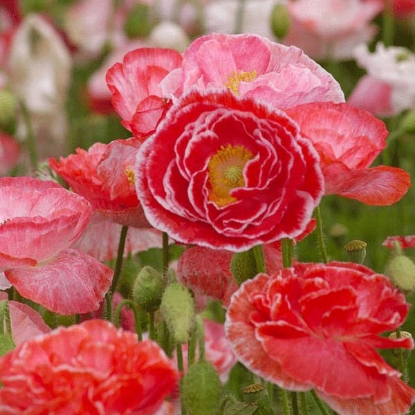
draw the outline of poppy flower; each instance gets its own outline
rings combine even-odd
[[[152,48],[139,48],[126,54],[122,63],[118,62],[108,70],[106,78],[108,87],[112,93],[112,103],[115,109],[122,119],[123,126],[133,133],[139,140],[144,140],[154,132],[160,120],[171,106],[171,101],[161,92],[160,83],[169,72],[180,66],[182,59],[180,53],[172,49]]]
[[[0,198],[2,202],[0,209],[0,270],[21,295],[44,306],[50,310],[63,314],[85,313],[97,309],[110,285],[113,273],[111,269],[80,251],[70,248],[82,234],[90,218],[91,208],[88,202],[80,196],[68,191],[57,183],[26,177],[0,178]]]
[[[345,103],[313,103],[302,105],[286,110],[287,114],[299,124],[302,134],[310,139],[320,156],[322,169],[325,180],[325,194],[335,194],[345,197],[355,199],[367,204],[381,206],[393,204],[402,198],[410,188],[410,174],[399,168],[384,166],[369,167],[375,159],[386,146],[386,138],[388,134],[385,124],[366,111],[357,109]]]
[[[403,324],[409,308],[404,297],[385,276],[378,274],[363,266],[351,263],[332,262],[328,264],[297,264],[293,267],[280,270],[270,276],[263,274],[245,282],[233,296],[227,314],[225,326],[227,337],[232,346],[239,361],[256,374],[271,382],[289,390],[306,391],[314,388],[319,396],[341,415],[363,414],[368,415],[382,414],[395,415],[407,413],[415,398],[415,390],[399,379],[400,373],[388,365],[377,352],[376,348],[413,348],[413,340],[408,338],[392,339],[380,336],[382,332],[396,329]]]
[[[263,101],[277,108],[287,108],[304,103],[319,101],[344,102],[344,96],[339,84],[330,74],[296,47],[289,47],[275,43],[265,38],[252,34],[233,35],[213,33],[196,39],[183,53],[183,61],[180,67],[172,71],[161,83],[162,90],[166,96],[178,97],[194,86],[201,90],[212,88],[219,89],[228,89],[236,95],[253,98]]]
[[[402,249],[414,248],[415,246],[415,235],[409,235],[405,236],[390,236],[386,238],[382,245],[390,249],[394,249],[395,242],[397,242]]]
[[[205,92],[193,90],[173,107],[154,135],[144,142],[137,155],[135,170],[137,192],[148,220],[155,228],[166,232],[175,240],[212,248],[240,252],[262,243],[271,243],[285,237],[294,238],[302,233],[310,221],[312,213],[320,200],[324,185],[317,155],[309,140],[301,137],[295,124],[282,112],[248,98],[239,99],[228,90]]]
[[[17,163],[20,157],[21,151],[20,145],[12,137],[7,134],[0,132],[0,175],[6,175]]]
[[[172,364],[158,345],[150,340],[138,342],[136,334],[115,328],[111,323],[100,320],[89,320],[78,325],[74,325],[67,328],[61,327],[49,333],[27,341],[0,359],[0,379],[3,385],[0,391],[0,412],[5,415],[19,413],[28,415],[57,413],[79,415],[87,413],[93,415],[105,414],[122,415],[151,415],[157,412],[166,397],[176,386],[178,375]]]
[[[59,160],[49,158],[49,165],[55,172],[63,178],[73,191],[86,198],[91,204],[95,211],[119,224],[136,227],[149,227],[135,192],[133,168],[135,157],[140,144],[135,138],[124,140],[114,140],[110,144],[96,143],[91,146],[88,151],[78,148],[76,154],[72,154],[65,158],[60,156]]]

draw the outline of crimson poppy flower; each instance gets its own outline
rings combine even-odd
[[[0,391],[0,412],[5,415],[18,413],[30,415],[54,413],[80,415],[84,414],[97,415],[101,414],[124,415],[154,415],[162,404],[166,396],[175,388],[179,376],[172,364],[158,345],[150,340],[138,342],[136,334],[115,328],[111,323],[100,320],[89,320],[78,325],[74,325],[67,328],[61,327],[48,334],[42,335],[23,343],[0,359],[0,379],[3,385]]]
[[[296,125],[282,112],[248,98],[238,98],[228,90],[200,92],[194,89],[173,107],[154,135],[144,142],[137,155],[135,171],[137,192],[148,220],[155,228],[166,232],[177,241],[218,249],[242,251],[258,244],[273,242],[285,237],[294,238],[303,232],[310,221],[312,213],[320,200],[324,185],[317,155],[309,140],[303,139],[299,134]]]
[[[182,58],[179,52],[170,49],[154,48],[139,48],[126,54],[122,63],[118,62],[108,70],[106,78],[108,87],[112,93],[112,103],[115,109],[122,119],[122,124],[138,138],[144,140],[154,132],[160,120],[171,106],[171,100],[164,96],[161,90],[160,83],[170,72],[181,64]]]
[[[345,197],[355,199],[370,205],[390,205],[401,199],[406,193],[410,186],[410,174],[399,168],[384,166],[369,167],[375,159],[386,146],[386,138],[388,134],[385,124],[366,111],[358,109],[344,103],[337,104],[331,103],[311,103],[294,107],[286,110],[287,114],[299,124],[302,134],[310,139],[320,156],[322,169],[325,180],[325,194],[335,194]]]
[[[396,244],[397,242],[402,249],[414,248],[415,246],[415,235],[408,235],[404,236],[390,236],[386,238],[382,245],[390,249],[394,249],[395,242]]]
[[[377,348],[413,348],[413,340],[408,338],[392,339],[379,336],[382,332],[396,329],[403,323],[409,308],[404,297],[385,276],[377,274],[363,266],[351,263],[332,262],[328,264],[297,264],[293,267],[278,271],[270,276],[263,274],[245,282],[233,296],[228,311],[225,326],[227,336],[240,362],[253,372],[267,380],[289,390],[306,391],[314,388],[319,396],[341,415],[363,414],[368,415],[382,414],[395,415],[406,413],[415,399],[415,391],[399,379],[400,373],[388,365],[376,351]]]
[[[73,191],[86,198],[91,204],[94,210],[114,221],[123,225],[138,227],[149,227],[135,192],[133,168],[136,154],[140,144],[135,138],[124,140],[114,140],[110,144],[96,143],[91,146],[88,151],[78,148],[76,154],[72,154],[65,158],[61,157],[58,161],[52,158],[48,159],[50,167],[66,181]]]
[[[57,183],[26,177],[0,178],[0,198],[2,202],[0,208],[0,269],[21,295],[44,306],[50,310],[63,314],[85,313],[97,309],[111,283],[113,271],[93,258],[77,250],[70,248],[82,234],[90,218],[91,208],[89,204],[84,198],[65,189]]]

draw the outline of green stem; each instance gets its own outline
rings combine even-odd
[[[302,415],[309,415],[309,413],[307,403],[306,396],[304,392],[302,392],[300,393],[300,397],[301,409]]]
[[[291,415],[287,393],[288,392],[284,389],[281,389],[281,396],[283,407],[284,415]]]
[[[317,230],[316,228],[317,234],[318,244],[319,246],[322,259],[325,264],[328,262],[328,258],[324,241],[324,237],[322,220],[321,216],[320,205],[318,205],[315,210],[315,216],[317,223]]]
[[[330,413],[326,408],[319,398],[314,390],[311,390],[311,393],[316,403],[320,410],[323,415],[330,415]]]
[[[263,248],[262,245],[257,245],[252,248],[256,264],[257,272],[260,273],[266,273],[266,268],[265,264]]]
[[[283,238],[282,241],[282,246],[283,266],[284,268],[288,268],[292,266],[292,240],[288,238]]]
[[[203,321],[200,315],[196,315],[196,328],[198,341],[199,347],[199,360],[204,360],[205,356],[205,347],[204,330]]]
[[[405,371],[405,365],[404,361],[403,352],[402,347],[398,348],[398,370],[402,373],[406,372]],[[398,327],[396,330],[396,338],[401,338],[401,329]]]
[[[194,364],[195,360],[196,349],[197,337],[197,327],[195,326],[192,331],[191,334],[188,344],[188,367],[192,366]]]
[[[104,318],[108,320],[112,321],[112,302],[114,293],[116,289],[117,285],[121,272],[123,260],[123,256],[125,247],[125,243],[127,235],[128,227],[126,226],[122,226],[119,242],[117,256],[115,265],[113,278],[111,286],[105,297],[105,303]]]
[[[6,326],[6,334],[12,337],[12,331],[10,313],[9,309],[8,300],[4,300],[0,301],[0,333],[5,335],[4,330],[4,326]]]
[[[155,326],[155,316],[154,312],[149,312],[149,336],[151,340],[155,340],[156,339]]]
[[[387,47],[392,46],[394,42],[394,19],[392,7],[392,0],[386,0],[383,13],[382,28],[382,40],[386,48]]]
[[[273,407],[274,395],[274,384],[267,382],[266,385],[267,390],[268,394],[268,398],[270,406],[271,407]]]
[[[20,105],[23,118],[26,128],[27,132],[27,144],[29,152],[30,162],[33,171],[37,170],[38,160],[38,154],[36,144],[36,137],[35,137],[31,120],[30,114],[25,103],[21,101]]]
[[[168,269],[169,265],[169,241],[168,234],[164,232],[162,234],[162,249],[163,255],[162,264],[163,274],[165,275]]]
[[[140,341],[142,340],[142,335],[140,318],[139,311],[137,304],[133,302],[134,301],[127,299],[123,299],[117,306],[114,312],[114,323],[116,327],[120,327],[120,319],[121,313],[123,306],[127,306],[133,311],[134,317],[134,321],[135,331]]]

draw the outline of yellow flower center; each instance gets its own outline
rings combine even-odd
[[[134,173],[132,169],[133,168],[127,167],[124,172],[126,174],[127,178],[128,181],[130,185],[134,185],[135,183],[135,178]]]
[[[228,80],[224,85],[232,91],[235,95],[239,95],[239,86],[240,82],[251,82],[255,80],[257,76],[257,71],[255,70],[251,72],[242,72],[244,71],[237,73],[235,70],[232,75],[228,75]]]
[[[226,147],[222,146],[218,152],[210,159],[208,166],[209,181],[211,186],[211,191],[208,199],[212,201],[216,204],[221,207],[235,202],[237,199],[229,194],[233,188],[242,187],[245,185],[243,173],[244,166],[253,156],[249,150],[242,146],[233,146],[229,143]]]

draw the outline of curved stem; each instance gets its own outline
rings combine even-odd
[[[37,169],[38,161],[38,156],[36,144],[36,138],[34,134],[30,114],[28,109],[24,102],[20,102],[20,106],[24,122],[27,132],[27,143],[29,152],[30,162],[31,166],[34,171]]]
[[[120,327],[120,320],[121,312],[123,307],[126,306],[130,307],[130,309],[132,309],[134,316],[134,323],[135,331],[140,342],[142,339],[142,334],[140,320],[139,310],[137,305],[133,301],[128,299],[123,299],[117,306],[114,312],[114,323],[116,327]]]
[[[266,273],[266,269],[264,257],[263,249],[262,245],[257,245],[252,248],[252,252],[253,252],[256,264],[257,272],[258,273]]]
[[[324,240],[323,226],[322,221],[320,209],[320,205],[318,205],[315,210],[315,216],[317,223],[317,237],[321,255],[323,262],[326,263],[328,262],[328,258]]]
[[[291,267],[292,263],[292,240],[288,238],[283,238],[281,242],[282,242],[283,268],[287,268]]]
[[[394,19],[392,7],[392,0],[386,0],[383,13],[382,28],[382,40],[386,48],[394,44]]]

